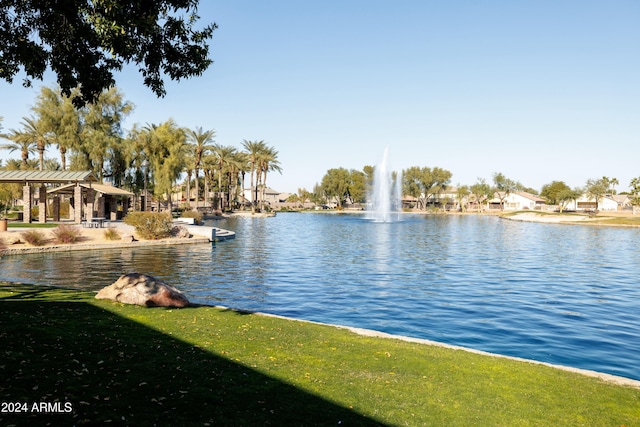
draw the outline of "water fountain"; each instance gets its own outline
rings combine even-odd
[[[399,214],[402,204],[401,198],[402,194],[402,176],[401,172],[397,172],[394,180],[393,174],[389,167],[389,163],[388,146],[384,152],[382,160],[375,168],[373,186],[369,198],[369,218],[377,222],[391,222],[399,220]]]

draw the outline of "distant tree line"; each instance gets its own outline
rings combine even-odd
[[[554,181],[543,186],[540,192],[509,178],[498,172],[493,174],[491,184],[482,178],[478,178],[476,184],[451,186],[452,172],[439,167],[425,167],[413,166],[401,171],[403,196],[412,198],[415,202],[416,208],[422,210],[428,209],[430,202],[433,206],[443,193],[455,194],[455,201],[462,210],[466,210],[471,203],[479,209],[482,202],[491,199],[497,198],[502,209],[508,196],[518,190],[542,197],[549,205],[558,205],[561,211],[571,202],[585,195],[596,201],[596,209],[606,195],[616,194],[616,187],[620,182],[615,178],[604,177],[597,179],[589,179],[583,187],[570,188],[564,181]],[[303,188],[298,190],[295,200],[309,200],[319,204],[335,203],[339,207],[349,204],[365,204],[373,186],[375,167],[366,165],[362,171],[339,168],[329,169],[318,185],[310,192]],[[640,177],[630,180],[630,194],[634,205],[640,206]],[[393,180],[398,179],[394,173]]]

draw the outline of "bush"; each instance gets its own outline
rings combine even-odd
[[[190,210],[184,210],[180,215],[180,217],[185,218],[193,218],[195,219],[195,223],[198,224],[203,221],[203,213],[198,211]]]
[[[21,233],[21,237],[28,243],[34,246],[43,246],[47,241],[47,240],[43,232],[38,230],[29,230]]]
[[[120,232],[114,227],[108,227],[104,232],[104,237],[108,240],[120,240],[121,238]]]
[[[70,244],[77,243],[80,239],[82,234],[80,230],[74,226],[62,224],[51,231],[54,237],[54,242],[58,244]]]
[[[131,212],[124,219],[125,224],[132,225],[140,238],[152,240],[170,237],[173,226],[171,213],[141,212]]]

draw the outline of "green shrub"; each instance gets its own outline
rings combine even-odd
[[[118,230],[114,227],[108,227],[104,232],[104,237],[108,240],[120,240],[121,236]]]
[[[124,219],[125,224],[133,226],[139,237],[150,240],[159,239],[170,237],[173,226],[171,213],[141,212],[131,212]]]
[[[34,246],[43,246],[47,241],[47,240],[43,232],[35,229],[33,230],[29,230],[21,233],[21,237],[28,243]]]
[[[180,217],[187,218],[194,218],[196,224],[202,222],[203,218],[203,213],[198,211],[190,210],[184,210],[180,215]]]
[[[58,244],[70,244],[77,243],[81,238],[82,233],[77,227],[69,225],[61,224],[51,231],[54,237],[54,242]]]

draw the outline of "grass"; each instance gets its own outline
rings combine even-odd
[[[14,222],[8,222],[8,227],[11,228],[53,228],[58,226],[58,223],[49,222],[45,223],[40,223],[36,222],[32,223]]]
[[[640,426],[640,389],[609,384],[597,379],[542,366],[468,352],[389,339],[360,336],[343,329],[209,307],[178,309],[151,309],[95,300],[92,293],[6,283],[0,285],[0,371],[6,380],[0,382],[1,401],[26,402],[70,402],[73,411],[61,414],[0,414],[0,425],[42,425],[50,422],[59,425],[354,425],[371,426],[375,425],[574,426]]]
[[[633,226],[640,227],[640,215],[635,216],[625,215],[608,215],[607,212],[601,212],[588,222],[578,221],[577,224],[586,225],[605,225],[628,226]],[[557,216],[570,217],[574,216],[582,218],[587,214],[580,212],[550,212],[532,211],[514,211],[501,213],[501,216],[508,217],[514,216],[525,213],[533,213],[540,216]]]
[[[120,232],[119,232],[117,228],[113,227],[108,227],[104,232],[103,234],[106,239],[111,240],[120,240],[121,238]]]
[[[47,243],[47,239],[43,232],[39,230],[35,229],[31,229],[21,233],[21,237],[28,243],[34,246],[43,246]]]
[[[634,217],[608,217],[607,218],[605,214],[603,217],[598,216],[593,222],[602,225],[608,225],[629,226],[640,226],[640,216]]]
[[[54,242],[60,244],[71,244],[79,242],[82,238],[82,234],[80,230],[72,225],[65,224],[61,224],[52,231]]]

